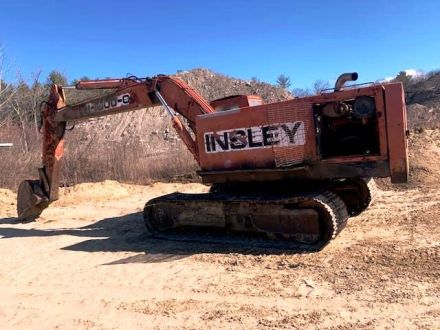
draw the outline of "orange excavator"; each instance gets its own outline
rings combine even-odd
[[[338,78],[333,89],[324,91],[319,94],[265,105],[258,95],[236,95],[209,102],[177,77],[162,75],[144,79],[133,78],[81,81],[74,86],[79,90],[110,89],[112,93],[69,106],[62,86],[52,85],[49,97],[42,110],[43,161],[38,180],[25,180],[19,185],[17,209],[19,217],[29,220],[36,219],[49,204],[58,199],[61,163],[64,150],[64,138],[67,123],[160,105],[169,114],[173,127],[200,166],[199,174],[203,183],[211,184],[210,193],[188,194],[175,193],[152,199],[144,206],[145,227],[155,236],[188,228],[217,228],[229,232],[253,232],[295,243],[302,247],[320,249],[337,235],[344,227],[349,217],[358,215],[369,206],[373,193],[373,177],[390,177],[393,183],[408,182],[407,124],[402,83],[375,83],[346,86],[346,82],[357,80],[357,73],[345,73]]]

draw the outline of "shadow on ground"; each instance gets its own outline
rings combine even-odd
[[[90,252],[139,252],[139,254],[107,264],[144,263],[164,262],[183,258],[197,253],[235,253],[259,255],[264,254],[275,254],[298,253],[284,245],[277,245],[267,240],[254,240],[241,237],[233,237],[229,234],[214,233],[215,240],[210,239],[214,235],[198,232],[190,233],[190,238],[183,241],[175,240],[182,237],[177,233],[169,239],[151,237],[146,230],[143,220],[142,211],[122,216],[103,219],[89,225],[75,228],[57,228],[51,229],[21,228],[21,223],[15,218],[4,218],[0,220],[0,239],[4,239],[20,237],[45,237],[65,235],[90,238],[62,249],[64,250]],[[261,245],[254,245],[255,241]],[[209,241],[204,242],[207,236]],[[1,225],[14,225],[6,227]],[[188,233],[184,237],[189,238]]]

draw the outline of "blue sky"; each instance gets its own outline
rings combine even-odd
[[[391,76],[404,69],[415,69],[427,71],[440,68],[440,0],[414,1],[405,0],[379,1],[290,1],[286,0],[246,1],[237,0],[201,1],[156,0],[152,1],[18,1],[0,0],[0,42],[4,47],[11,72],[20,71],[25,78],[29,78],[32,72],[42,70],[44,76],[52,69],[63,71],[71,80],[85,75],[91,77],[123,77],[128,73],[140,76],[149,76],[161,73],[169,74],[197,67],[204,67],[229,75],[245,79],[255,77],[273,83],[281,72],[290,77],[294,87],[308,87],[317,79],[333,81],[341,72],[359,71],[359,81],[369,81]]]

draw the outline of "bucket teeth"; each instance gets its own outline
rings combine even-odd
[[[42,212],[49,204],[49,200],[44,191],[44,189],[41,184],[40,180],[26,180],[21,182],[18,189],[17,204],[17,210],[18,218],[22,221],[32,221],[38,218]]]

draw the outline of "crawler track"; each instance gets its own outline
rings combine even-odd
[[[229,244],[252,247],[274,248],[307,251],[320,249],[337,236],[345,226],[348,216],[344,201],[331,191],[324,190],[319,192],[312,192],[289,194],[273,194],[256,193],[234,194],[221,193],[189,194],[175,193],[156,198],[148,202],[144,209],[144,217],[145,223],[150,233],[157,238],[171,240]]]
[[[347,208],[348,213],[350,217],[356,216],[362,213],[373,201],[375,197],[377,190],[376,184],[372,178],[347,178],[349,179],[338,180],[332,181],[327,188],[340,197],[344,202]]]

